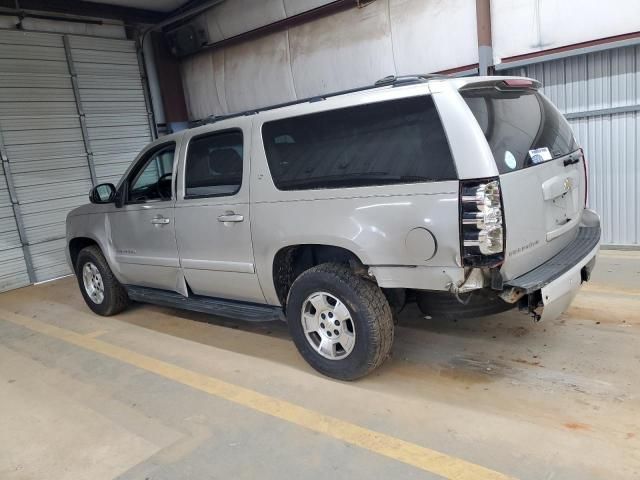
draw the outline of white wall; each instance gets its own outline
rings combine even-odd
[[[505,58],[559,47],[622,34],[640,31],[640,0],[492,0],[492,28],[494,52],[494,62],[499,63]]]
[[[431,73],[478,63],[476,29],[475,0],[377,0],[362,8],[354,8],[236,46],[206,52],[184,60],[182,72],[190,119],[199,119],[214,114],[225,114],[367,84],[390,74]],[[632,32],[640,31],[640,0],[492,0],[492,25],[495,63],[500,63],[504,58]],[[329,0],[230,0],[206,13],[200,20],[206,25],[212,43],[327,3]]]
[[[199,119],[213,114],[220,115],[372,83],[388,75],[434,72],[477,63],[475,0],[377,0],[364,8],[354,8],[267,36],[226,48],[208,51],[186,59],[182,64],[183,81],[190,119]],[[226,38],[244,28],[255,27],[261,19],[299,13],[304,2],[308,6],[325,2],[310,0],[298,3],[291,0],[234,0],[214,9],[242,7],[247,13],[255,3],[259,9],[242,19],[223,16],[220,12],[206,14],[212,40]]]

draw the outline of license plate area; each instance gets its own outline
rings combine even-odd
[[[545,202],[546,238],[549,241],[559,236],[572,229],[577,222],[581,207],[579,183],[580,181],[578,171],[574,170],[563,174],[557,175],[547,180],[542,184],[543,198]]]

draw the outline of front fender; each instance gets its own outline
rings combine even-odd
[[[72,240],[82,238],[91,240],[97,244],[101,250],[114,274],[119,281],[123,280],[115,258],[115,252],[110,243],[110,227],[107,212],[100,212],[88,214],[84,213],[75,214],[72,212],[67,216],[66,225],[66,243],[65,254],[72,271],[75,271],[70,252],[70,247]]]

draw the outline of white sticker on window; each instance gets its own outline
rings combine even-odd
[[[517,165],[517,162],[515,157],[514,156],[510,151],[506,150],[505,152],[505,156],[504,160],[506,165],[511,169],[515,169]]]
[[[536,164],[551,160],[553,158],[551,153],[547,147],[543,147],[536,149],[530,150],[529,153],[532,163]]]

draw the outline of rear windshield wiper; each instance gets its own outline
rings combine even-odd
[[[571,154],[568,156],[569,157],[564,159],[563,163],[565,167],[574,164],[578,163],[581,159],[582,157],[580,153],[581,152],[575,152]]]

